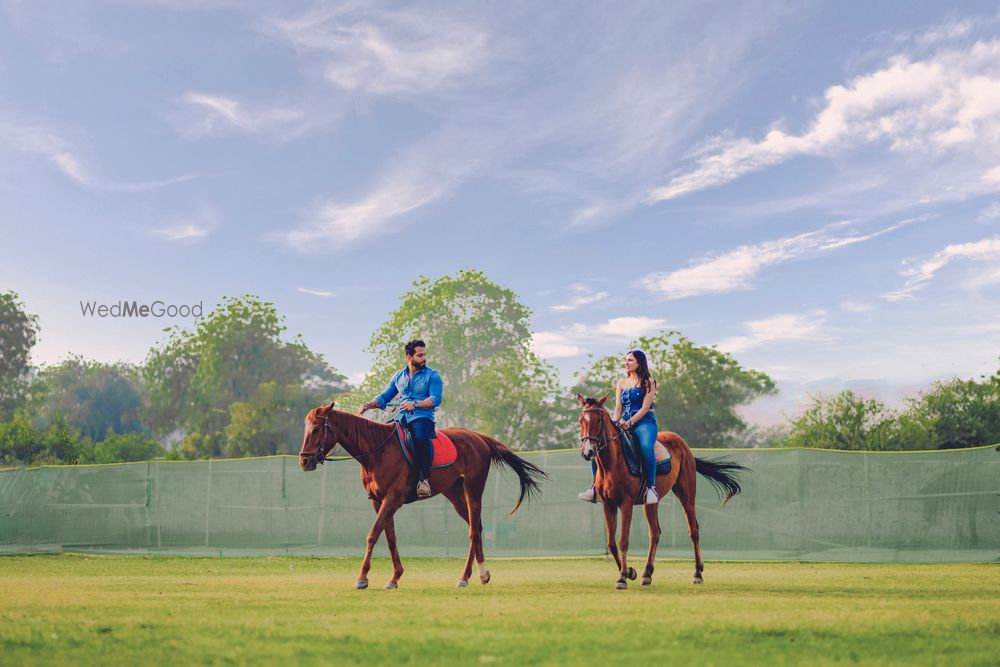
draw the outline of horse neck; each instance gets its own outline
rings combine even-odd
[[[385,437],[389,435],[389,428],[394,428],[394,426],[385,425],[348,412],[336,410],[337,419],[335,435],[339,443],[349,455],[356,459],[364,458],[369,455],[382,444]],[[372,434],[381,431],[382,433],[372,438]]]
[[[614,475],[625,469],[625,464],[621,448],[621,440],[609,418],[606,414],[602,417],[604,421],[603,426],[607,443],[607,446],[597,453],[597,463],[598,467],[603,469],[606,473]]]

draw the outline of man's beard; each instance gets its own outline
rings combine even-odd
[[[413,367],[417,370],[421,370],[425,368],[426,366],[426,361],[422,362],[413,361],[412,363]]]

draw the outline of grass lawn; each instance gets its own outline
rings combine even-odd
[[[707,562],[704,585],[690,585],[691,561],[660,561],[650,588],[631,581],[628,591],[614,591],[615,567],[604,559],[490,560],[493,581],[482,587],[475,572],[467,590],[454,585],[465,561],[409,558],[398,591],[381,590],[391,568],[386,560],[376,560],[366,592],[353,590],[359,560],[306,558],[202,558],[61,555],[0,557],[0,661],[1,665],[124,664],[528,665],[533,664],[612,665],[877,664],[1000,665],[1000,565],[879,565],[790,563]]]

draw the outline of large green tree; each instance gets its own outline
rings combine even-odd
[[[651,374],[658,384],[655,412],[661,429],[677,432],[695,447],[727,447],[739,445],[749,427],[737,410],[761,396],[776,393],[775,383],[765,373],[745,368],[732,356],[713,347],[697,345],[676,331],[666,331],[654,336],[640,337],[619,354],[598,358],[583,374],[573,392],[596,397],[614,393],[617,379],[623,376],[623,360],[627,350],[640,349],[646,354]]]
[[[232,457],[298,453],[303,437],[303,418],[308,411],[325,400],[329,400],[329,396],[303,385],[279,385],[275,383],[263,383],[246,401],[236,402],[229,406],[230,422],[225,431],[226,436],[225,455]]]
[[[422,338],[428,346],[429,365],[440,372],[445,384],[443,404],[438,413],[439,424],[462,426],[492,434],[518,449],[534,449],[563,445],[572,419],[560,394],[556,372],[530,351],[530,310],[520,302],[514,291],[491,282],[481,271],[464,270],[435,280],[421,276],[402,297],[400,305],[371,337],[368,349],[373,358],[372,367],[361,385],[350,397],[350,401],[359,403],[384,390],[391,376],[405,365],[404,344],[411,339]]]
[[[979,381],[956,379],[934,383],[929,390],[908,401],[907,408],[900,417],[901,424],[911,424],[910,448],[937,448],[942,449],[963,448],[1000,443],[1000,371],[990,377],[983,377]],[[920,442],[925,437],[920,447],[912,446],[914,441]]]
[[[28,385],[26,376],[30,368],[30,353],[37,340],[39,328],[36,314],[28,314],[18,294],[12,291],[0,292],[0,419],[4,419],[10,415],[24,397]]]
[[[38,392],[33,391],[32,403],[37,406],[37,414],[44,424],[57,415],[63,415],[67,424],[95,442],[102,440],[109,434],[121,434],[142,430],[142,399],[139,386],[140,376],[138,369],[126,363],[105,364],[84,359],[78,356],[73,356],[59,364],[43,368],[37,379]]]
[[[281,385],[307,384],[324,389],[329,396],[346,389],[346,379],[329,366],[318,353],[311,351],[299,336],[289,342],[282,337],[287,328],[273,305],[249,294],[225,299],[191,329],[176,327],[169,329],[167,340],[150,351],[144,369],[150,423],[158,433],[164,434],[179,429],[216,442],[230,421],[230,405],[249,399],[261,384],[271,382]]]
[[[898,449],[896,414],[880,401],[859,396],[847,389],[835,395],[819,395],[811,397],[811,404],[791,421],[789,434],[783,444],[792,447],[808,447],[847,450],[862,450],[877,451]]]

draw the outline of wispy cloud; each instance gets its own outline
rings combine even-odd
[[[897,301],[913,299],[915,294],[928,286],[939,271],[952,262],[960,260],[995,262],[1000,261],[1000,237],[994,237],[975,242],[949,245],[915,266],[906,269],[901,273],[906,279],[904,286],[899,290],[884,294],[884,298],[889,301]],[[982,284],[991,282],[990,277],[984,277]]]
[[[303,293],[326,298],[334,297],[334,292],[330,291],[310,289],[302,287],[297,287],[297,291]]]
[[[411,94],[444,88],[475,72],[486,60],[490,51],[486,33],[471,24],[459,21],[446,14],[433,15],[408,10],[393,12],[375,10],[361,3],[349,3],[335,8],[322,8],[296,17],[274,20],[270,26],[274,33],[282,37],[297,50],[321,61],[324,75],[327,80],[342,89],[373,94]]]
[[[28,156],[44,159],[62,174],[77,184],[89,189],[116,192],[145,192],[195,179],[197,175],[191,174],[167,179],[132,182],[123,182],[107,179],[97,175],[63,138],[48,128],[37,124],[19,122],[0,117],[0,150],[4,147]]]
[[[748,321],[743,323],[747,335],[726,338],[718,343],[718,349],[731,353],[739,353],[766,344],[782,341],[827,341],[832,339],[823,327],[827,320],[826,311],[816,310],[806,314],[780,314],[764,319]]]
[[[609,319],[600,323],[591,325],[578,323],[556,330],[537,332],[533,334],[532,347],[536,354],[543,358],[554,358],[578,356],[610,339],[618,342],[622,342],[667,329],[667,320],[642,316],[623,316]]]
[[[892,152],[919,155],[924,162],[931,163],[931,158],[961,152],[971,169],[997,151],[985,149],[986,145],[997,147],[1000,134],[1000,41],[981,41],[963,49],[943,48],[927,58],[914,60],[903,54],[889,59],[886,67],[825,90],[825,106],[812,120],[807,130],[798,135],[776,126],[760,140],[720,136],[707,142],[693,156],[695,166],[679,170],[666,185],[653,189],[646,198],[649,203],[671,199],[733,181],[742,176],[803,155],[830,156],[864,145],[884,144]],[[995,186],[987,173],[979,184],[968,184],[970,188],[986,191]]]
[[[213,207],[205,205],[188,215],[174,219],[163,226],[149,230],[151,236],[175,242],[197,242],[204,239],[219,226],[220,220],[217,212]]]
[[[589,288],[583,284],[578,283],[570,286],[570,294],[567,302],[550,306],[550,310],[557,312],[569,312],[577,310],[584,306],[602,301],[608,297],[608,293],[603,291],[596,291]]]
[[[860,313],[871,312],[875,310],[875,306],[870,303],[847,301],[845,301],[840,304],[842,310],[853,313]]]
[[[178,99],[184,111],[174,120],[180,134],[193,138],[223,134],[229,132],[241,132],[249,134],[268,134],[290,137],[296,136],[310,129],[312,124],[304,109],[287,106],[252,106],[234,97],[194,91],[188,91]]]
[[[983,223],[991,222],[996,219],[1000,218],[1000,202],[992,202],[991,204],[981,211],[977,219],[978,222]]]
[[[835,223],[814,231],[759,243],[740,246],[730,251],[698,260],[692,266],[674,271],[650,273],[638,282],[642,287],[667,299],[679,299],[694,296],[750,289],[760,271],[769,266],[786,262],[802,257],[817,255],[869,240],[926,218],[911,218],[875,231],[866,233],[852,232],[846,229],[850,222]]]

